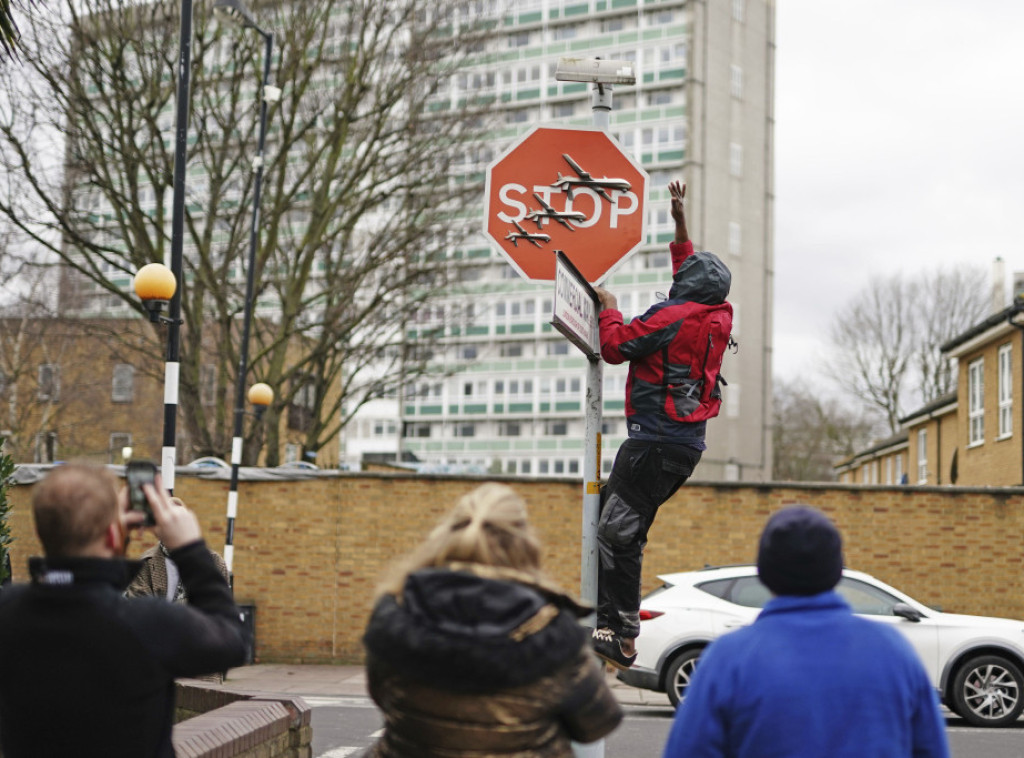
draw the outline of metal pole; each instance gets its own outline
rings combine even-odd
[[[581,574],[581,596],[584,602],[597,606],[598,566],[597,530],[600,511],[601,443],[603,384],[603,361],[592,358],[588,360],[583,474],[584,480],[582,515]],[[605,131],[609,131],[612,102],[612,85],[597,83],[593,91],[592,108],[594,125]],[[606,742],[602,739],[586,745],[573,743],[574,754],[580,758],[604,758]],[[599,335],[593,344],[600,344]]]
[[[176,417],[178,400],[181,311],[181,299],[185,282],[182,273],[184,214],[188,128],[193,4],[191,0],[182,0],[180,25],[175,156],[173,182],[170,268],[178,285],[169,303],[167,353],[165,369],[164,408],[164,431],[161,457],[163,485],[173,494],[175,481],[176,451]]]
[[[262,87],[262,98],[257,153],[253,163],[255,174],[253,207],[251,224],[242,337],[239,353],[234,412],[234,424],[231,457],[231,475],[227,506],[227,521],[224,559],[230,576],[233,566],[233,550],[234,524],[237,513],[239,471],[241,463],[246,378],[248,367],[248,355],[254,296],[254,282],[259,234],[261,189],[264,166],[264,152],[268,107],[267,90],[269,83],[273,45],[273,34],[256,29],[264,37],[265,45]]]

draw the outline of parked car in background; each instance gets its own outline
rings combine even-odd
[[[915,648],[943,702],[966,721],[979,726],[1003,726],[1018,720],[1024,705],[1024,621],[945,613],[927,606],[867,574],[846,569],[836,590],[848,601],[856,614],[898,628]],[[703,649],[718,636],[753,622],[772,593],[759,581],[755,565],[710,568],[658,577],[665,583],[645,597],[641,605],[641,632],[637,642],[638,658],[630,669],[618,673],[618,679],[633,686],[667,693],[674,706],[682,699]]]

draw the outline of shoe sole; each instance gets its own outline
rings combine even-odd
[[[628,670],[632,665],[633,661],[627,664],[621,662],[608,657],[595,650],[595,655],[608,664],[619,670]]]

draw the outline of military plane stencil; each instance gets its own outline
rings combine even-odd
[[[503,239],[511,241],[514,247],[518,247],[518,240],[523,239],[538,247],[542,247],[541,242],[550,242],[550,236],[546,234],[532,233],[527,232],[518,222],[513,220],[512,222],[519,232],[511,232]]]
[[[610,202],[613,200],[606,190],[617,190],[621,192],[628,192],[631,188],[630,183],[623,179],[616,179],[605,177],[598,179],[593,178],[591,174],[587,172],[567,154],[563,154],[563,157],[576,173],[578,177],[564,176],[558,171],[558,180],[550,186],[562,189],[566,194],[569,200],[573,199],[574,188],[584,187],[589,188]]]
[[[542,220],[546,218],[552,219],[572,231],[575,231],[575,227],[569,222],[573,221],[580,222],[586,220],[586,216],[583,212],[577,211],[557,211],[553,208],[537,193],[533,193],[533,195],[544,210],[532,210],[524,216],[526,220],[533,220],[537,225],[539,230],[542,225]]]

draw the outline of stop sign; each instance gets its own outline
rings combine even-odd
[[[559,128],[535,127],[487,168],[485,233],[524,278],[539,280],[555,279],[555,250],[562,250],[590,283],[601,281],[645,240],[646,223],[645,204],[648,180],[646,172],[603,131],[590,128]]]

